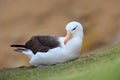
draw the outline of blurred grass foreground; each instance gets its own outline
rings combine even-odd
[[[98,50],[91,53],[91,54],[84,57],[81,57],[80,59],[66,63],[62,64],[59,64],[55,66],[51,66],[39,68],[34,68],[26,67],[24,68],[4,69],[0,71],[0,80],[40,80],[38,79],[47,80],[80,80],[120,80],[120,75],[119,77],[120,71],[120,45],[115,46],[110,48],[106,48],[105,50]]]
[[[28,62],[29,59],[25,56],[19,53],[13,51],[13,48],[10,48],[9,44],[10,45],[14,43],[24,44],[24,42],[28,40],[31,36],[36,35],[46,35],[63,36],[66,34],[65,31],[65,25],[69,22],[75,20],[80,22],[84,27],[84,32],[85,34],[81,55],[84,54],[101,47],[114,45],[120,43],[120,4],[119,6],[120,0],[50,0],[52,1],[43,0],[0,0],[0,50],[0,68],[9,67],[15,67],[23,65],[29,65]]]

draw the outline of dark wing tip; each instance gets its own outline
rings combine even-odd
[[[10,45],[10,47],[15,47],[15,45]]]
[[[9,45],[12,47],[21,47],[26,48],[26,46],[24,45]]]

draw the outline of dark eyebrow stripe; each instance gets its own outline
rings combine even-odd
[[[75,30],[76,29],[78,25],[76,25],[76,27],[71,30]]]

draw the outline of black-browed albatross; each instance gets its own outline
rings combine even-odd
[[[24,44],[26,45],[11,45],[11,47],[16,47],[15,51],[16,51],[20,52],[30,58],[30,59],[29,63],[35,66],[44,65],[49,65],[61,63],[65,62],[78,58],[80,53],[79,54],[82,45],[83,37],[83,29],[82,25],[78,22],[74,21],[71,22],[66,25],[66,27],[67,35],[64,37],[45,36],[34,36],[29,40]]]

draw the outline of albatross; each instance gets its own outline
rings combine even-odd
[[[83,35],[83,29],[82,25],[79,22],[73,21],[71,22],[70,22],[66,25],[66,29],[67,35],[64,37],[48,36],[34,36],[23,45],[17,45],[15,44],[10,46],[12,47],[16,47],[15,51],[20,52],[30,58],[30,59],[29,63],[35,66],[46,65],[53,65],[55,64],[67,62],[78,58],[79,56],[82,45],[83,37],[84,33]]]

